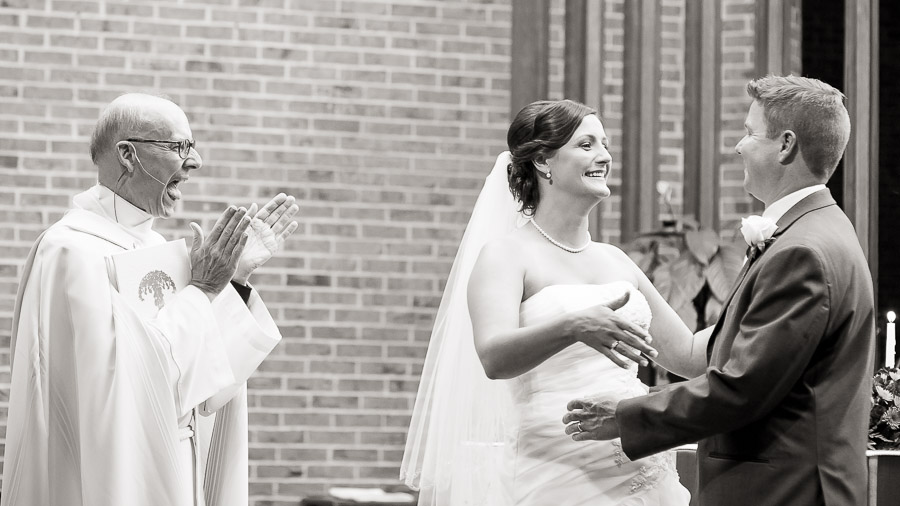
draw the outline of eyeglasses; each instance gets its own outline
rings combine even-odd
[[[143,139],[129,138],[125,140],[132,142],[160,144],[173,145],[177,145],[177,152],[182,159],[186,159],[190,153],[190,149],[195,147],[195,141],[192,139],[186,139],[179,141],[161,140]]]

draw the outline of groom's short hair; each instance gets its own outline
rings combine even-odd
[[[812,173],[826,179],[830,178],[839,163],[848,142],[850,133],[850,119],[844,103],[845,96],[837,89],[817,79],[794,76],[778,76],[771,75],[751,81],[747,86],[748,94],[762,106],[767,125],[767,137],[773,139],[786,130],[791,130],[796,134],[802,158]]]

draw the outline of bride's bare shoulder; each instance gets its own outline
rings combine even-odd
[[[523,248],[527,248],[527,237],[520,228],[515,230],[493,238],[486,243],[481,252],[502,253],[514,253],[518,252],[519,257],[523,252]]]
[[[496,265],[513,266],[520,266],[524,257],[528,254],[529,248],[527,237],[523,234],[521,228],[508,233],[494,238],[485,243],[480,253],[478,262],[482,263],[485,262]]]
[[[618,246],[606,243],[598,243],[601,249],[611,262],[610,267],[614,267],[622,273],[628,273],[632,281],[636,283],[640,278],[636,275],[639,269],[630,256]]]

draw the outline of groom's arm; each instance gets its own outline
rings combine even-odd
[[[830,307],[829,290],[825,264],[816,252],[806,247],[793,247],[771,252],[771,256],[760,258],[760,270],[756,279],[747,281],[756,287],[746,310],[740,319],[729,357],[724,365],[708,367],[703,375],[652,394],[619,402],[616,412],[616,419],[625,453],[633,460],[683,444],[697,441],[714,434],[735,430],[766,415],[785,397],[805,370],[824,333]]]

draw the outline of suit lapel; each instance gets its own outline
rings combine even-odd
[[[778,228],[772,236],[777,237],[782,234],[801,217],[806,214],[813,211],[836,204],[829,190],[827,188],[811,194],[799,202],[785,213],[777,222]]]
[[[777,222],[778,227],[774,233],[773,238],[780,236],[801,217],[810,212],[836,204],[828,188],[811,194],[803,199],[787,211]],[[711,357],[713,345],[718,333],[721,329],[732,300],[743,282],[753,263],[748,259],[744,264],[728,296],[723,304],[723,309],[718,318],[708,343],[707,352],[707,360]],[[754,260],[758,261],[761,254]]]

